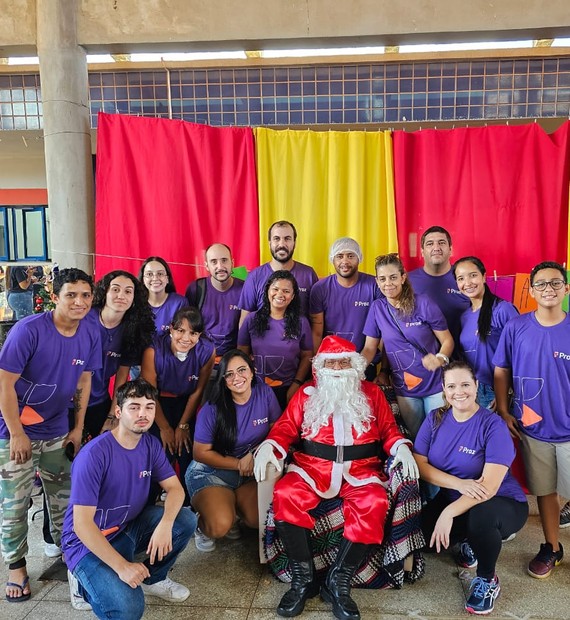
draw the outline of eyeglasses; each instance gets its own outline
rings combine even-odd
[[[549,284],[554,291],[559,290],[564,287],[566,283],[565,283],[563,279],[556,279],[549,281],[540,281],[533,283],[531,287],[538,291],[542,291],[546,290],[546,289]]]
[[[159,271],[155,272],[145,272],[142,276],[146,279],[151,280],[154,278],[163,279],[167,277],[167,273],[164,271]]]
[[[242,377],[246,376],[247,373],[249,369],[249,367],[244,365],[244,366],[237,368],[235,372],[231,371],[227,372],[223,375],[226,382],[231,382],[235,379],[236,375]]]
[[[352,366],[351,360],[348,358],[332,359],[328,358],[330,359],[325,359],[324,364],[325,368],[336,368],[337,366],[343,369],[348,368]]]

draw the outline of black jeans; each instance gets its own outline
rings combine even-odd
[[[495,566],[500,553],[503,539],[520,530],[526,522],[528,515],[528,504],[505,497],[495,496],[490,499],[475,506],[465,513],[455,518],[453,524],[450,537],[450,544],[467,540],[478,560],[477,575],[487,579],[492,579],[495,574]],[[440,492],[436,497],[427,503],[422,510],[422,528],[427,545],[429,544],[436,522],[442,512],[451,502],[444,493]]]

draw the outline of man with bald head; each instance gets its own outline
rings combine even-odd
[[[238,303],[244,282],[231,276],[234,265],[230,247],[222,243],[214,243],[205,250],[205,265],[210,277],[201,278],[190,284],[186,291],[186,297],[190,305],[199,308],[204,318],[205,331],[215,344],[217,359],[230,349],[236,348],[238,327],[240,312]]]

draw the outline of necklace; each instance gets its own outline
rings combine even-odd
[[[116,325],[112,327],[108,327],[105,322],[102,315],[102,311],[99,314],[99,320],[105,331],[107,335],[107,340],[109,344],[113,339],[115,330],[120,324],[120,322]]]

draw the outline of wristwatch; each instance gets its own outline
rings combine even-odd
[[[188,430],[189,428],[189,424],[187,423],[182,423],[178,425],[178,428],[182,430]]]

